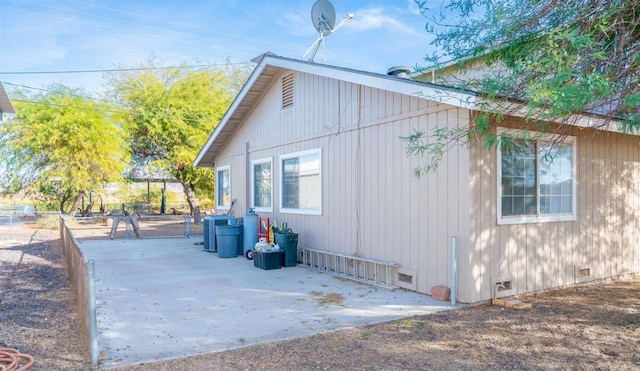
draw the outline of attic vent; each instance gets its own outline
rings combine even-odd
[[[293,106],[293,91],[294,85],[293,74],[290,74],[282,77],[282,110]]]
[[[387,72],[387,75],[396,77],[406,79],[408,78],[410,73],[411,73],[411,68],[406,66],[393,66],[395,67],[390,67]]]

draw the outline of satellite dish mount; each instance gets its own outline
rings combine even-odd
[[[333,4],[328,0],[317,0],[313,6],[311,12],[312,23],[318,32],[318,36],[314,43],[309,47],[302,57],[303,59],[311,52],[309,62],[313,62],[316,55],[321,45],[323,50],[324,61],[326,64],[326,50],[324,41],[324,37],[332,34],[349,20],[353,18],[353,14],[347,14],[339,24],[335,26],[336,13]]]

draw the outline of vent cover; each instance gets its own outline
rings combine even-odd
[[[591,267],[587,266],[581,266],[575,265],[574,268],[574,282],[578,283],[585,282],[589,281],[593,279],[592,274],[593,274],[592,269]]]
[[[407,269],[398,267],[395,271],[394,284],[399,287],[410,290],[417,291],[417,272],[412,270]]]
[[[282,77],[282,110],[293,106],[294,101],[293,100],[293,95],[294,83],[293,74],[289,74]]]
[[[493,299],[514,295],[515,293],[513,281],[510,275],[505,275],[503,276],[495,276],[491,277],[491,286],[492,291],[491,294]]]

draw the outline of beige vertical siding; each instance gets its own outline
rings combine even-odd
[[[464,253],[462,280],[471,282],[461,293],[461,301],[475,302],[491,298],[491,277],[509,275],[513,280],[514,294],[535,291],[572,284],[578,281],[574,275],[575,267],[591,269],[591,276],[583,280],[603,279],[640,271],[640,181],[640,149],[638,137],[600,131],[576,129],[573,134],[577,137],[577,204],[578,220],[573,222],[538,223],[510,225],[497,225],[497,161],[495,149],[490,151],[481,149],[479,145],[474,145],[471,150],[471,174],[470,179],[471,215],[470,250]],[[518,125],[516,121],[506,123],[511,126]]]
[[[429,131],[437,127],[468,126],[468,111],[438,104],[414,97],[297,72],[294,77],[294,107],[281,110],[280,79],[276,80],[216,160],[216,166],[231,165],[233,197],[239,199],[235,215],[241,216],[247,208],[246,192],[250,185],[243,167],[252,160],[271,157],[274,164],[274,213],[262,213],[280,222],[285,221],[300,235],[300,245],[336,252],[395,262],[403,268],[417,272],[415,278],[418,291],[428,293],[433,285],[450,285],[450,236],[459,236],[461,247],[468,251],[469,215],[469,152],[467,148],[455,146],[443,159],[438,172],[418,179],[412,175],[412,169],[422,164],[422,159],[406,156],[405,143],[400,137],[410,135],[414,129]],[[315,148],[322,148],[322,216],[280,213],[279,155]],[[249,142],[249,159],[244,153]]]

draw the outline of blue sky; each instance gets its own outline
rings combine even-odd
[[[267,51],[291,58],[300,58],[316,39],[317,33],[312,24],[310,13],[315,0],[169,0],[0,0],[0,79],[10,91],[16,84],[39,88],[59,82],[71,87],[81,87],[92,93],[102,90],[102,73],[43,74],[7,74],[7,72],[42,72],[80,70],[95,70],[138,66],[154,55],[166,65],[185,63],[201,64],[231,62],[236,63],[245,62]],[[356,16],[335,33],[326,38],[327,64],[383,73],[391,66],[423,64],[425,55],[431,52],[431,36],[424,31],[426,20],[419,12],[413,0],[331,0],[335,7],[337,23],[349,12]],[[314,61],[324,62],[320,51]]]

